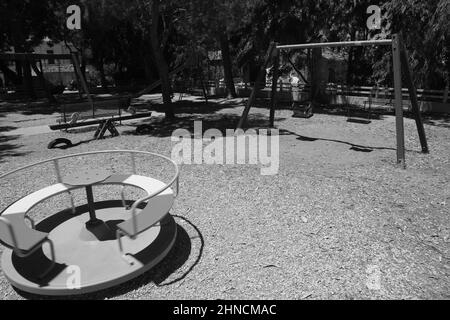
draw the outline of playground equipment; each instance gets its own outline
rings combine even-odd
[[[120,135],[115,126],[115,122],[120,121],[142,118],[147,118],[151,116],[152,112],[139,112],[131,106],[131,99],[139,97],[150,92],[161,85],[161,80],[157,80],[142,90],[132,95],[98,99],[94,102],[90,96],[87,86],[82,80],[81,82],[82,86],[87,94],[89,104],[83,101],[80,102],[68,103],[61,107],[61,117],[58,124],[48,126],[53,130],[63,130],[85,126],[98,125],[94,135],[94,139],[102,139],[108,130],[113,137]],[[190,57],[182,64],[170,72],[169,75],[171,77],[181,72],[187,68],[192,70],[193,66],[198,67],[198,59],[195,59],[195,55],[190,55]],[[48,143],[48,148],[54,148],[60,145],[69,147],[73,144],[69,139],[58,138]],[[148,124],[142,124],[136,127],[136,134],[150,133],[152,127]],[[205,88],[203,88],[204,97],[206,102],[208,101]],[[121,110],[126,110],[129,114],[127,115],[123,114]],[[76,60],[76,55],[72,55],[75,62]]]
[[[93,99],[89,92],[88,86],[83,77],[79,63],[77,52],[72,50],[69,45],[68,47],[71,51],[70,55],[78,81],[78,92],[80,97],[82,96],[80,87],[86,93],[87,101],[82,98],[77,101],[72,101],[60,105],[60,112],[61,116],[57,125],[49,125],[50,129],[55,130],[66,130],[72,128],[94,125],[98,125],[94,135],[94,139],[102,139],[108,130],[113,137],[120,135],[115,126],[115,122],[119,121],[142,118],[146,118],[151,116],[151,112],[142,112],[138,113],[130,106],[133,95],[106,97]],[[72,142],[68,139],[58,138],[48,143],[48,148],[50,149],[62,144],[66,146],[71,146]],[[123,115],[123,110],[129,111],[129,115]]]
[[[300,70],[299,70],[288,55],[284,55],[288,62],[299,77],[301,77],[305,84],[301,89],[299,81],[292,83],[292,101],[293,117],[302,118],[309,118],[313,116],[313,103],[311,97],[311,90],[305,90],[309,84],[307,80]]]
[[[112,137],[120,135],[115,126],[115,121],[122,121],[141,118],[150,117],[152,113],[150,112],[145,112],[145,113],[123,116],[120,113],[118,117],[114,117],[93,119],[81,122],[73,121],[69,123],[48,126],[53,130],[61,130],[66,129],[86,126],[97,125],[97,129],[95,130],[94,137],[96,140],[104,138],[106,132],[109,131]],[[48,148],[51,149],[56,147],[62,144],[68,147],[73,146],[72,142],[68,139],[64,138],[57,138],[48,143]],[[136,133],[138,133],[148,125],[141,125],[136,128]]]
[[[53,164],[56,183],[29,194],[6,207],[0,215],[0,241],[6,246],[2,258],[2,270],[12,285],[26,292],[43,295],[70,295],[87,293],[110,287],[127,281],[150,269],[164,258],[173,245],[176,237],[176,224],[169,212],[178,193],[179,173],[178,167],[170,158],[154,153],[141,151],[121,150],[93,152],[74,154],[41,161],[9,172],[0,176],[2,184],[16,174],[22,174],[27,169],[38,170],[48,163]],[[129,156],[130,171],[117,173],[105,169],[105,164],[93,161],[82,168],[68,173],[61,169],[62,162],[73,160],[92,159],[93,155],[107,155],[108,159],[119,154]],[[173,174],[168,183],[136,173],[136,157],[145,157],[148,168],[148,158],[153,157],[168,163],[173,169]],[[47,199],[64,193],[68,194],[71,200],[70,209],[51,214],[36,224],[29,215],[30,210]],[[95,202],[91,187],[104,188],[112,185],[121,185],[120,200]],[[125,198],[125,186],[142,190],[147,194],[134,202]],[[87,203],[81,206],[75,206],[72,191],[85,188]],[[171,188],[175,183],[175,191]]]
[[[352,87],[341,83],[340,90],[341,96],[343,100],[345,107],[347,111],[347,122],[353,122],[367,124],[371,123],[372,111],[372,96],[374,89],[371,90],[367,101],[364,102],[363,108],[357,107],[349,101],[349,97],[352,91]]]
[[[71,114],[70,119],[69,117],[68,108],[65,108],[63,113],[60,114],[62,119],[59,124],[49,125],[51,130],[65,130],[73,128],[88,126],[97,125],[94,135],[94,140],[103,139],[107,131],[109,131],[112,137],[118,136],[119,134],[118,130],[116,129],[115,122],[143,118],[147,118],[151,116],[152,112],[142,112],[138,113],[134,110],[129,108],[127,110],[130,114],[126,115],[122,114],[122,107],[129,105],[129,102],[124,103],[122,99],[118,100],[117,108],[111,110],[110,108],[106,113],[97,115],[95,114],[91,116],[83,116],[79,109]],[[72,143],[69,139],[62,138],[58,138],[53,140],[48,144],[48,148],[51,149],[61,144],[71,147]],[[148,125],[141,125],[136,128],[136,133],[144,127]]]
[[[130,106],[131,98],[128,96],[117,96],[98,98],[94,99],[91,95],[87,84],[82,73],[78,56],[78,52],[71,50],[71,54],[46,54],[24,53],[12,53],[0,54],[0,60],[5,61],[20,61],[26,75],[24,79],[28,97],[33,98],[37,88],[33,87],[31,72],[32,69],[38,77],[41,87],[40,89],[44,90],[50,105],[56,105],[60,111],[61,117],[58,125],[50,125],[51,130],[58,130],[87,125],[98,124],[98,129],[95,135],[96,140],[102,138],[107,130],[114,136],[118,135],[118,131],[114,128],[114,122],[134,118],[150,117],[151,113],[144,113],[122,116],[122,110],[126,110]],[[65,101],[62,99],[57,99],[53,93],[54,89],[54,85],[47,81],[43,67],[42,60],[70,60],[76,77],[79,98],[75,100]],[[58,144],[55,140],[49,143],[50,148]],[[84,99],[82,92],[86,95]]]
[[[303,118],[309,118],[313,116],[313,107],[309,92],[307,93],[308,97],[306,99],[302,99],[301,94],[301,90],[298,85],[298,84],[292,86],[292,98],[293,102],[292,105],[293,113],[292,117]]]
[[[371,90],[369,95],[368,100],[364,101],[364,108],[366,108],[366,103],[370,109],[374,108],[376,106],[393,107],[393,103],[390,92],[389,88],[381,88],[378,86],[374,86]]]
[[[260,82],[263,72],[267,67],[271,60],[277,70],[280,56],[279,51],[282,50],[305,49],[310,49],[326,47],[342,47],[383,45],[392,46],[394,79],[395,108],[396,124],[397,160],[398,164],[406,169],[404,128],[402,98],[402,68],[404,73],[412,108],[412,112],[415,118],[416,125],[418,132],[423,153],[428,153],[429,151],[422,119],[417,98],[416,90],[412,80],[410,67],[408,61],[408,55],[400,34],[393,34],[392,39],[376,40],[354,41],[318,43],[283,45],[278,45],[275,43],[271,43],[267,52],[266,59],[257,80]],[[259,86],[255,85],[237,126],[238,128],[242,128],[248,116],[249,111],[254,102]],[[275,73],[272,81],[272,96],[270,110],[270,126],[274,126],[274,117],[277,100],[276,97],[276,87],[278,75],[279,74]]]
[[[352,104],[349,103],[347,98],[351,91],[349,87],[342,86],[342,89],[347,100],[347,121],[352,122],[366,123],[370,123],[376,107],[381,107],[385,110],[389,110],[393,109],[393,101],[390,92],[388,88],[381,88],[377,85],[376,85],[369,89],[369,93],[367,99],[363,102],[363,106],[362,110],[367,115],[365,120],[363,116],[359,116],[354,112],[358,112],[361,108],[354,108]]]

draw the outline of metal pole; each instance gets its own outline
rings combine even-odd
[[[409,93],[412,109],[415,119],[416,125],[418,132],[422,150],[423,153],[429,153],[429,150],[425,131],[419,106],[415,87],[413,82],[411,69],[410,68],[408,58],[407,51],[402,40],[401,36],[399,36],[399,40],[401,47],[400,46],[401,52],[401,62],[404,67],[403,69],[405,73],[405,78]]]
[[[98,224],[102,221],[96,217],[95,210],[94,201],[92,187],[93,186],[89,185],[85,187],[86,191],[87,198],[88,202],[88,209],[90,218],[88,222],[86,224],[90,226]]]
[[[274,59],[272,75],[272,82],[271,95],[270,116],[270,127],[274,127],[274,125],[275,111],[277,103],[277,88],[279,73],[279,62],[280,58],[279,51],[275,49],[276,50]]]
[[[404,128],[403,116],[402,95],[402,84],[401,67],[400,46],[400,42],[399,38],[397,34],[394,34],[392,41],[393,64],[394,78],[395,105],[396,125],[396,129],[397,151],[397,163],[401,165],[404,168],[406,168],[405,155]]]

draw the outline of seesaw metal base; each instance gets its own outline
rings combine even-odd
[[[21,290],[29,293],[41,295],[76,295],[88,293],[112,287],[127,281],[149,270],[163,259],[171,249],[176,239],[177,226],[172,216],[168,214],[157,224],[139,235],[133,240],[127,237],[122,238],[125,252],[131,253],[125,257],[120,255],[117,240],[115,236],[115,225],[130,218],[130,212],[118,205],[116,200],[115,206],[111,206],[111,202],[96,203],[96,214],[104,223],[91,228],[86,226],[89,216],[85,206],[77,208],[78,215],[72,215],[70,210],[64,210],[48,218],[37,224],[36,229],[49,232],[49,237],[55,245],[56,259],[56,265],[48,275],[43,278],[38,277],[50,262],[50,250],[44,245],[43,249],[26,258],[18,258],[10,248],[5,250],[2,257],[2,268],[5,275],[12,285]]]

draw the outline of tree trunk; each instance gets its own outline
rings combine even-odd
[[[99,59],[98,68],[100,75],[100,77],[101,85],[103,89],[107,89],[108,86],[105,74],[104,65],[104,59],[102,58]]]
[[[18,60],[15,61],[16,73],[19,80],[19,84],[23,84],[24,78],[23,80],[24,74],[23,70],[24,66],[24,61]]]
[[[233,79],[231,59],[229,49],[229,44],[228,37],[226,33],[224,33],[220,35],[220,47],[221,45],[222,58],[224,73],[225,82],[228,98],[234,98],[237,96],[236,93]]]
[[[152,74],[152,65],[151,67],[152,61],[148,59],[150,53],[146,53],[146,57],[145,55],[142,60],[143,62],[143,66],[145,74],[145,80],[150,83],[150,82],[155,81],[154,76],[155,76],[153,72]]]
[[[320,65],[320,61],[322,57],[322,49],[320,48],[313,48],[311,51],[311,59],[310,63],[311,63],[310,71],[311,79],[310,77],[311,83],[310,93],[311,97],[311,102],[315,104],[318,102],[320,91],[320,84],[321,80],[320,73],[321,75]]]
[[[81,73],[86,83],[87,83],[86,72],[86,61],[84,57],[83,58],[83,54],[80,54],[80,58],[81,62],[80,60],[81,66],[80,65],[81,71]]]
[[[164,56],[164,46],[161,42],[159,38],[159,34],[165,31],[159,32],[159,25],[160,15],[159,0],[152,0],[152,22],[150,30],[151,45],[152,47],[158,72],[161,82],[163,101],[165,108],[165,113],[166,119],[172,119],[175,117],[172,105],[172,97],[171,99],[172,92],[169,73],[169,69],[168,64]]]
[[[0,70],[5,76],[5,80],[6,80],[14,84],[15,85],[17,85],[21,83],[21,79],[20,78],[15,72],[8,68],[8,66],[3,62],[5,61],[0,60]]]

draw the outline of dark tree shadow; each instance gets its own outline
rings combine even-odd
[[[205,102],[202,97],[194,97],[194,101],[192,97],[188,100],[175,101],[171,104],[176,114],[181,114],[185,113],[192,114],[211,114],[216,113],[221,110],[226,109],[234,108],[238,106],[237,100],[221,99],[217,99],[220,101],[208,101],[208,103]],[[158,112],[164,112],[165,108],[164,104],[154,104],[149,107],[149,110],[154,110]]]
[[[387,110],[381,110],[377,109],[370,112],[365,110],[361,107],[356,106],[352,106],[349,113],[348,109],[340,105],[324,105],[322,106],[318,106],[314,107],[313,112],[317,114],[322,114],[339,116],[343,117],[360,118],[362,123],[367,124],[367,119],[374,120],[384,120],[386,115],[393,114]]]
[[[445,128],[450,128],[450,115],[426,115],[428,116],[424,116],[424,123],[428,125]]]
[[[188,269],[188,270],[178,277],[177,278],[165,283],[163,283],[166,278],[171,274],[166,271],[171,271],[163,268],[161,271],[161,277],[155,277],[155,283],[159,286],[168,286],[178,282],[184,279],[194,268],[200,261],[203,255],[203,253],[205,242],[202,234],[198,227],[185,217],[178,215],[173,215],[173,217],[180,219],[189,224],[196,232],[200,241],[200,245],[199,252],[194,261]],[[173,253],[176,255],[176,252]]]
[[[347,117],[349,113],[348,109],[342,105],[323,104],[314,106],[313,111],[316,114],[322,114],[339,116],[343,117]],[[370,120],[381,120],[385,119],[385,115],[391,115],[394,113],[387,109],[375,108],[370,111]],[[369,118],[369,112],[362,107],[358,105],[350,105],[350,115],[354,117]],[[282,101],[277,104],[277,110],[293,110],[292,102]],[[265,108],[270,108],[270,99],[258,99],[256,103],[256,107]]]
[[[31,115],[38,114],[49,115],[54,113],[58,111],[58,107],[55,105],[49,105],[48,101],[44,99],[40,99],[35,101],[28,101],[21,99],[13,99],[3,103],[0,106],[0,114],[5,112],[10,113],[20,113],[26,115]]]
[[[173,132],[178,129],[184,129],[190,132],[193,137],[194,132],[194,121],[201,121],[202,134],[209,129],[218,129],[224,136],[227,134],[227,130],[235,130],[240,118],[240,115],[230,114],[211,114],[207,115],[201,114],[178,114],[176,119],[170,121],[163,119],[155,119],[144,123],[150,125],[151,129],[146,135],[157,137],[167,137],[172,136]],[[258,113],[249,114],[249,115],[245,127],[246,129],[251,128],[255,129],[260,128],[269,128],[269,116]],[[135,130],[126,130],[121,134],[136,134]],[[276,118],[275,121],[281,121],[286,118]]]
[[[22,147],[22,145],[11,143],[11,141],[18,139],[18,136],[8,136],[0,135],[0,163],[4,162],[4,158],[11,157],[15,157],[22,156],[27,154],[27,152],[20,152],[15,149]],[[9,129],[5,131],[9,131],[11,129]],[[6,127],[2,127],[0,128],[4,128]]]
[[[17,129],[17,127],[7,126],[0,126],[0,133],[5,132],[7,132]]]

